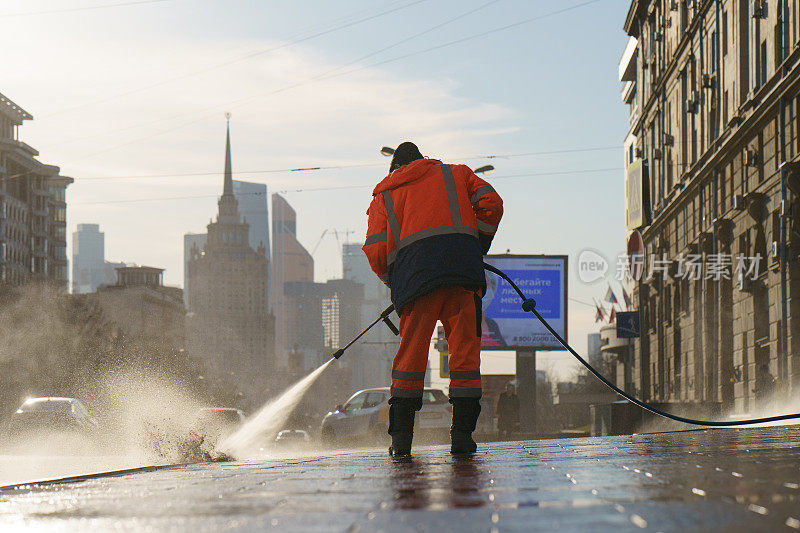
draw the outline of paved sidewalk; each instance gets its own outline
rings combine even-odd
[[[412,460],[390,460],[383,450],[362,450],[297,458],[270,458],[256,462],[203,464],[71,483],[0,490],[0,531],[15,525],[58,531],[110,530],[199,531],[255,530],[344,531],[615,531],[770,531],[800,529],[800,427],[728,429],[609,437],[481,444],[480,453],[471,458],[451,458],[443,446],[418,448]]]

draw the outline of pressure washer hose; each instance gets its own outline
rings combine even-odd
[[[505,273],[489,264],[484,263],[485,269],[496,274],[505,280],[516,292],[522,300],[522,309],[527,312],[532,312],[535,316],[558,341],[567,350],[596,377],[612,390],[629,401],[650,412],[663,417],[680,422],[694,425],[724,427],[755,424],[794,419],[800,419],[800,413],[789,414],[744,420],[722,421],[705,421],[673,415],[655,407],[632,396],[616,386],[603,376],[575,351],[548,323],[535,308],[536,303],[534,299],[526,297],[519,288]]]

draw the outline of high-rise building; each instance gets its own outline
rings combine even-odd
[[[239,206],[239,211],[244,221],[249,224],[249,241],[254,248],[261,246],[265,248],[268,260],[270,258],[271,248],[270,250],[269,218],[267,204],[267,184],[233,180],[233,191]]]
[[[106,282],[106,274],[104,270],[104,235],[98,224],[78,224],[77,229],[72,236],[72,292],[76,294],[94,292],[98,287]]]
[[[272,199],[272,243],[273,247],[272,260],[272,295],[270,301],[276,320],[275,334],[276,344],[276,354],[281,364],[286,365],[290,353],[300,332],[291,331],[292,318],[297,314],[295,301],[284,297],[286,283],[295,282],[314,282],[314,265],[312,255],[298,242],[296,234],[296,213],[284,198],[274,193]]]
[[[68,280],[66,245],[66,187],[75,180],[60,174],[59,167],[44,164],[35,159],[39,152],[19,139],[19,126],[25,121],[33,118],[30,114],[0,93],[0,284],[19,285],[36,280],[54,282],[66,291]]]
[[[596,368],[600,368],[602,362],[601,339],[601,333],[589,333],[587,336],[587,358],[589,363]]]
[[[239,212],[243,219],[249,226],[249,242],[252,247],[257,248],[262,245],[265,249],[267,258],[271,264],[270,253],[269,218],[267,204],[267,188],[265,184],[233,180],[233,191],[239,205]],[[184,303],[188,306],[188,299],[189,295],[187,273],[188,275],[188,265],[191,249],[196,246],[201,253],[206,243],[207,234],[203,233],[186,233],[184,237]],[[271,293],[271,275],[268,279],[268,298]],[[268,300],[268,309],[270,304]]]
[[[189,287],[190,283],[189,274],[189,261],[194,249],[198,253],[202,253],[205,247],[207,237],[207,233],[188,233],[184,235],[184,275],[183,294],[184,304],[188,310],[189,306],[189,297],[190,291]]]
[[[637,0],[631,2],[624,26],[631,39],[618,69],[625,102],[630,106],[630,130],[625,146],[627,221],[633,273],[642,272],[638,280],[631,282],[634,303],[640,314],[640,336],[634,344],[631,389],[644,400],[700,412],[704,409],[740,413],[760,411],[772,400],[782,401],[796,396],[800,387],[800,237],[800,55],[794,53],[800,43],[800,15],[785,2],[737,0],[678,2]]]
[[[126,262],[110,262],[105,260],[104,235],[98,224],[78,224],[78,230],[73,233],[72,262],[72,293],[77,294],[94,292],[103,285],[112,285],[117,283],[117,269],[126,266]]]
[[[371,323],[379,314],[391,304],[389,289],[372,271],[365,255],[361,248],[363,244],[345,243],[342,247],[343,277],[363,285],[363,299],[359,306],[359,330]],[[368,348],[369,356],[364,358],[352,367],[352,386],[357,389],[387,386],[390,380],[392,361],[399,346],[399,337],[395,336],[388,328],[380,324],[363,337],[363,346]],[[430,370],[425,376],[430,382]],[[396,324],[398,316],[392,315]]]
[[[188,265],[187,286],[189,306],[187,321],[187,344],[192,355],[203,357],[210,371],[216,375],[225,377],[246,395],[248,401],[258,403],[268,395],[278,368],[274,353],[274,319],[267,306],[268,290],[268,262],[264,246],[251,247],[249,240],[249,224],[243,221],[233,191],[229,127],[226,137],[224,182],[223,193],[219,200],[217,218],[207,226],[207,238],[203,249],[191,248]]]

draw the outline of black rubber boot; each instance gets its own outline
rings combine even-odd
[[[476,427],[477,422],[481,409],[480,400],[477,398],[453,398],[449,401],[453,406],[453,417],[451,431],[451,454],[471,454],[476,452],[477,446],[471,435]]]
[[[405,457],[410,456],[412,446],[415,412],[421,408],[421,400],[416,399],[396,398],[392,398],[389,402],[390,406],[389,411],[389,425],[388,432],[392,439],[392,443],[389,449],[389,454],[393,457]]]

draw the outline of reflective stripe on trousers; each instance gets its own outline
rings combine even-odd
[[[475,292],[459,287],[446,287],[422,296],[404,308],[400,318],[401,343],[393,362],[391,393],[393,397],[418,398],[422,396],[430,343],[437,321],[442,321],[449,346],[450,396],[479,398],[481,394],[480,355],[480,303]]]

